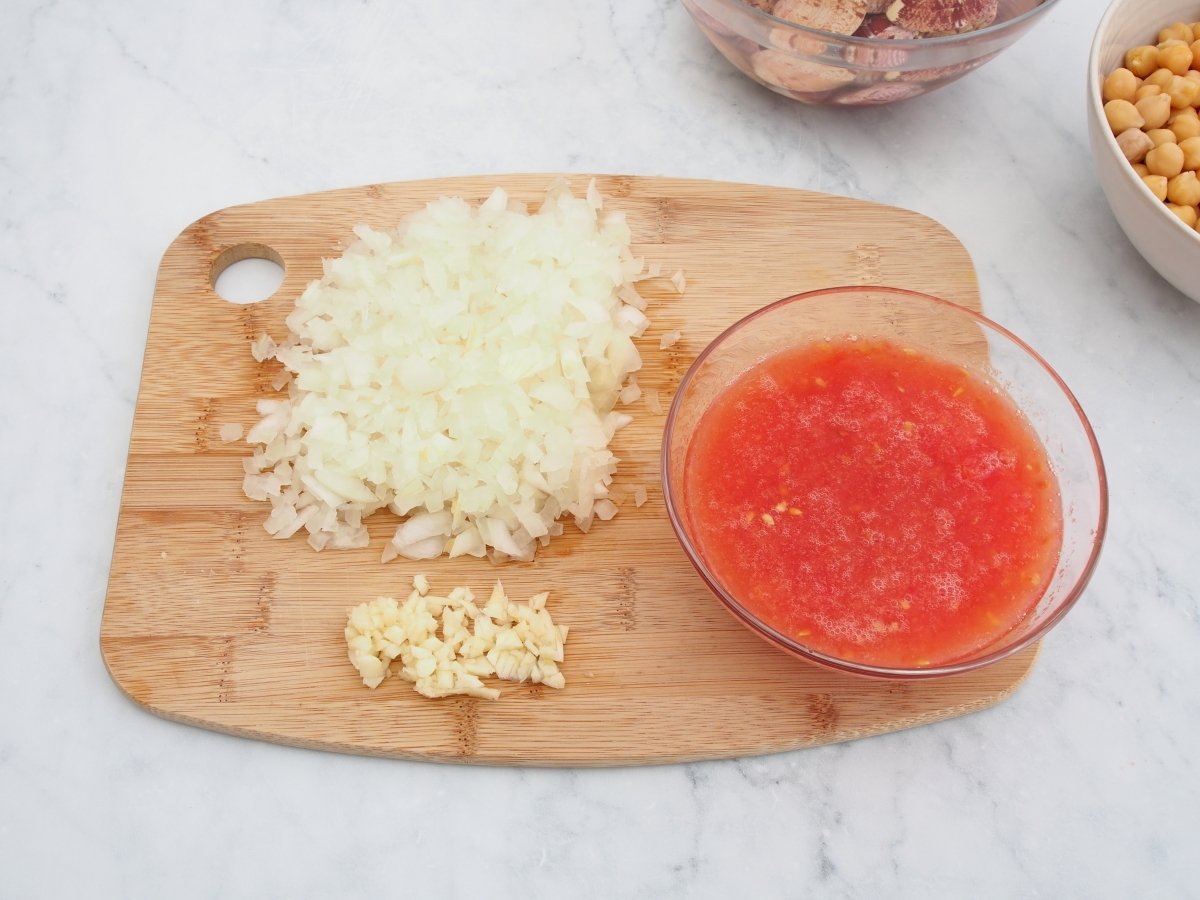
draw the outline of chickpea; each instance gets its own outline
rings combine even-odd
[[[1177,119],[1174,125],[1171,125],[1171,132],[1175,134],[1175,144],[1181,144],[1190,138],[1200,137],[1200,119]]]
[[[1189,139],[1200,136],[1200,118],[1179,116],[1171,123],[1170,128],[1175,135],[1176,139],[1176,143],[1182,144]]]
[[[1168,203],[1167,208],[1189,227],[1195,228],[1200,217],[1196,207]]]
[[[1179,40],[1186,40],[1190,43],[1193,38],[1193,30],[1191,26],[1182,22],[1177,22],[1159,31],[1158,36],[1158,42],[1163,42],[1174,39]]]
[[[1160,67],[1145,78],[1145,83],[1150,84],[1156,84],[1165,90],[1168,85],[1175,74],[1169,69]]]
[[[1180,174],[1183,170],[1184,152],[1177,144],[1169,143],[1153,148],[1145,154],[1145,163],[1151,175],[1163,175],[1169,179]]]
[[[1142,178],[1143,183],[1147,186],[1159,201],[1165,202],[1167,198],[1168,186],[1168,180],[1165,176],[1157,175],[1144,175]]]
[[[1125,58],[1125,67],[1134,73],[1137,77],[1146,78],[1158,68],[1158,48],[1150,45],[1144,45],[1133,49],[1127,52]]]
[[[1126,159],[1132,163],[1141,163],[1147,156],[1148,152],[1156,148],[1151,138],[1139,128],[1133,127],[1122,132],[1117,137],[1117,143]]]
[[[1200,179],[1195,171],[1185,171],[1169,179],[1167,197],[1168,201],[1177,205],[1194,207],[1200,204]]]
[[[1145,119],[1136,106],[1128,101],[1119,99],[1110,101],[1104,105],[1104,109],[1107,120],[1114,134],[1119,134],[1131,128],[1141,128],[1145,123]]]
[[[1153,84],[1144,84],[1135,91],[1134,103],[1148,96],[1154,96],[1164,93],[1163,89],[1159,85]]]
[[[1159,128],[1166,124],[1172,108],[1170,95],[1160,94],[1141,99],[1135,104],[1134,108],[1143,121],[1141,126],[1150,129]],[[1113,101],[1117,104],[1122,101]]]
[[[1160,146],[1165,143],[1178,143],[1174,132],[1166,128],[1161,128],[1157,129],[1152,129],[1144,132],[1151,141],[1154,147]]]
[[[1177,76],[1181,76],[1189,70],[1194,60],[1194,55],[1189,45],[1182,42],[1169,44],[1160,49],[1158,59],[1160,66],[1167,69]]]
[[[1186,80],[1196,81],[1200,82],[1200,71],[1194,69],[1190,69],[1184,76]]]
[[[1196,171],[1200,170],[1200,136],[1193,136],[1179,142],[1179,146],[1184,153],[1184,169],[1190,171]]]
[[[1199,37],[1189,45],[1189,49],[1191,49],[1193,56],[1192,68],[1195,69],[1200,68],[1200,37]]]
[[[1140,85],[1138,78],[1126,68],[1117,68],[1105,79],[1102,94],[1105,102],[1116,99],[1122,99],[1134,103],[1136,91]]]
[[[1193,35],[1194,40],[1200,41],[1200,22],[1191,24]]]
[[[1165,92],[1170,98],[1172,109],[1180,109],[1193,107],[1200,99],[1200,83],[1181,76],[1175,76],[1170,84],[1165,88]]]
[[[1136,163],[1132,165],[1135,172],[1139,177],[1145,177],[1150,174],[1148,168],[1142,163]]]

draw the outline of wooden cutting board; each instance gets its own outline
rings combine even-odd
[[[774,650],[744,629],[710,595],[676,543],[664,510],[657,459],[664,418],[635,402],[636,423],[619,432],[614,449],[622,461],[616,490],[647,485],[650,501],[639,509],[628,499],[617,517],[582,536],[571,526],[530,564],[494,565],[471,558],[381,564],[379,555],[397,520],[377,514],[369,550],[313,552],[301,537],[275,541],[260,527],[268,509],[241,494],[243,443],[223,443],[218,434],[223,423],[253,424],[255,399],[271,394],[271,370],[252,359],[247,345],[264,331],[280,339],[294,298],[344,246],[355,223],[392,227],[401,216],[444,194],[481,202],[497,184],[519,199],[537,200],[552,180],[551,175],[504,175],[386,184],[267,201],[214,212],[186,228],[166,250],[157,280],[101,631],[102,652],[113,678],[136,704],[171,719],[248,737],[337,751],[467,763],[551,765],[642,764],[759,754],[858,738],[927,723],[987,707],[1008,697],[1031,671],[1036,647],[981,672],[920,682],[890,683],[829,672]],[[642,283],[653,325],[640,343],[645,364],[638,381],[661,396],[664,409],[692,359],[719,331],[753,309],[790,294],[840,284],[886,284],[924,291],[979,309],[973,264],[963,246],[941,225],[910,211],[798,190],[666,178],[603,176],[597,182],[610,207],[627,212],[637,254],[686,273],[687,291],[679,298],[666,278]],[[499,574],[516,600],[549,589],[555,619],[570,626],[563,691],[504,683],[501,700],[423,699],[396,677],[368,691],[347,659],[342,630],[348,608],[381,594],[405,596],[415,573],[426,573],[437,591],[464,584],[483,594]],[[283,285],[271,299],[250,306],[224,302],[212,289],[217,272],[247,255],[272,258],[286,266]],[[682,342],[662,352],[658,337],[674,328],[683,331]],[[577,194],[586,190],[586,176],[571,178]]]

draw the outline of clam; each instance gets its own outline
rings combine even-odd
[[[998,0],[892,0],[885,13],[888,20],[901,28],[927,36],[941,36],[974,31],[992,24],[998,15]]]
[[[854,33],[861,25],[867,15],[867,0],[776,0],[771,12],[777,17],[801,25],[835,34],[849,35]]]

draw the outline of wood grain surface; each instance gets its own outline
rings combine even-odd
[[[672,392],[695,355],[725,326],[770,301],[798,292],[841,284],[886,284],[920,290],[978,309],[977,283],[968,253],[943,226],[910,211],[798,190],[653,177],[597,176],[608,206],[628,214],[637,254],[687,274],[687,291],[679,298],[666,277],[642,283],[653,325],[639,344],[645,363],[638,382],[661,393],[663,415],[633,403],[634,424],[619,432],[613,448],[622,461],[615,490],[649,489],[649,502],[639,509],[628,498],[617,517],[582,536],[571,526],[530,564],[494,565],[474,558],[381,564],[380,554],[397,521],[390,513],[374,516],[368,550],[313,552],[301,538],[274,540],[261,527],[269,509],[240,492],[244,442],[223,443],[217,432],[224,423],[253,424],[255,399],[270,395],[273,369],[254,362],[248,344],[264,331],[280,339],[294,298],[345,245],[356,222],[390,228],[403,215],[444,194],[481,202],[497,184],[519,199],[536,200],[554,178],[549,175],[500,175],[385,184],[266,201],[217,211],[188,226],[169,246],[158,273],[101,631],[102,652],[114,680],[136,704],[170,719],[253,738],[336,751],[468,763],[539,765],[622,765],[753,755],[847,740],[919,725],[984,708],[1009,697],[1033,667],[1036,647],[978,673],[907,683],[863,679],[823,670],[769,647],[726,614],[690,567],[668,524],[658,479],[661,431]],[[516,600],[547,589],[555,620],[571,625],[563,690],[504,683],[500,700],[424,699],[396,677],[368,691],[348,661],[342,631],[348,608],[379,595],[405,596],[414,573],[426,573],[437,591],[464,584],[484,594],[498,575]],[[272,257],[286,268],[277,294],[259,304],[234,305],[214,294],[214,277],[227,263],[248,256]],[[677,328],[684,334],[677,346],[659,351],[659,336]],[[574,176],[577,194],[586,189],[587,177]]]

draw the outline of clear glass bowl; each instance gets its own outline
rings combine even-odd
[[[1060,0],[999,0],[999,13],[993,25],[965,34],[913,39],[887,39],[844,36],[806,27],[772,16],[741,0],[682,0],[684,6],[715,47],[736,67],[757,82],[778,93],[807,104],[858,105],[882,105],[928,93],[954,81],[992,59],[1041,19]]]
[[[1018,337],[974,311],[928,295],[886,287],[840,287],[793,296],[764,307],[726,329],[698,357],[683,378],[672,402],[665,428],[662,450],[663,488],[670,522],[690,561],[711,590],[736,618],[771,644],[812,662],[854,674],[892,678],[924,678],[960,673],[997,662],[1038,640],[1067,613],[1084,591],[1099,557],[1107,521],[1107,485],[1101,454],[1089,422],[1073,395],[1049,365]],[[965,658],[926,667],[907,669],[872,666],[825,655],[763,623],[731,594],[706,563],[693,537],[683,476],[698,423],[715,398],[743,372],[775,353],[801,345],[852,335],[891,340],[968,368],[1003,388],[1023,412],[1042,442],[1060,486],[1063,520],[1063,545],[1055,572],[1037,606],[1015,628]]]

